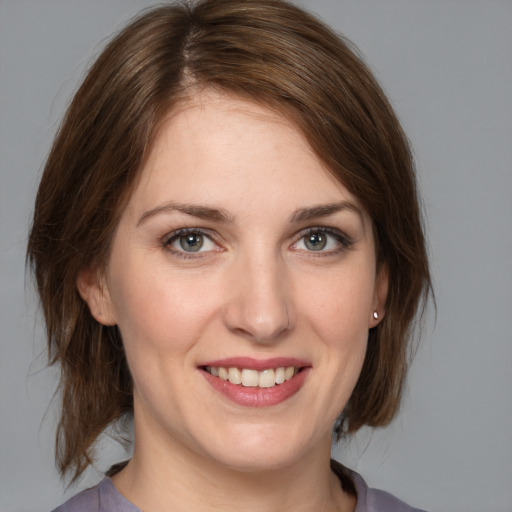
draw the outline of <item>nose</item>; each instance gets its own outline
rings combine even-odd
[[[285,265],[280,263],[277,258],[256,258],[252,257],[238,262],[235,268],[231,268],[229,300],[224,311],[224,321],[229,330],[254,342],[265,344],[271,344],[283,337],[286,333],[292,330],[295,324],[295,310],[291,296],[290,284]]]

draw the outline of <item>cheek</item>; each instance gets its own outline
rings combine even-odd
[[[303,310],[308,311],[309,322],[313,329],[317,338],[323,342],[326,352],[319,352],[319,364],[324,370],[322,391],[325,395],[324,399],[330,403],[333,409],[332,414],[336,417],[347,402],[359,377],[365,357],[367,347],[370,311],[374,294],[374,285],[372,267],[368,265],[364,272],[344,271],[331,275],[330,279],[315,285],[313,281],[309,283],[309,289],[316,292],[303,299]]]
[[[167,364],[176,365],[187,361],[176,356],[183,355],[190,351],[208,328],[217,312],[221,290],[217,283],[212,283],[212,277],[201,275],[194,276],[173,272],[170,266],[159,263],[152,265],[138,263],[134,257],[133,261],[124,260],[112,274],[112,294],[117,321],[129,360],[136,362],[139,357],[149,362],[149,358],[156,358]]]
[[[150,403],[162,400],[175,406],[173,395],[168,395],[166,390],[173,389],[177,395],[187,386],[187,379],[190,374],[182,370],[192,367],[194,351],[205,327],[211,308],[209,304],[196,295],[184,292],[188,287],[181,286],[179,280],[168,278],[163,272],[158,276],[141,272],[139,266],[139,275],[128,278],[124,275],[116,275],[116,282],[120,285],[114,289],[115,307],[118,323],[137,397],[145,403]]]
[[[352,340],[356,343],[367,339],[370,317],[370,312],[374,297],[374,281],[371,267],[360,272],[345,270],[331,274],[329,278],[321,281],[313,279],[303,287],[310,292],[302,296],[303,311],[309,311],[308,315],[312,323],[324,339],[335,345],[341,345]]]

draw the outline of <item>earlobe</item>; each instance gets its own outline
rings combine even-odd
[[[116,320],[109,291],[104,278],[97,271],[90,268],[81,270],[76,281],[76,285],[79,293],[82,298],[87,304],[91,314],[99,323],[108,326],[116,325]]]
[[[373,307],[369,324],[370,329],[376,326],[382,321],[385,314],[385,307],[387,299],[389,284],[389,275],[388,266],[382,263],[379,267],[375,283],[375,287]]]

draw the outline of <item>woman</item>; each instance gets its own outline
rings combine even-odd
[[[92,461],[94,442],[106,428],[133,415],[135,431],[133,459],[112,468],[109,477],[61,507],[58,511],[199,510],[271,510],[408,511],[413,509],[384,492],[368,488],[360,476],[330,460],[332,429],[338,438],[365,425],[387,425],[397,411],[406,370],[407,344],[413,319],[431,287],[410,151],[397,119],[372,75],[348,46],[320,22],[294,6],[279,0],[217,0],[155,8],[136,19],[109,44],[88,73],[70,106],[50,153],[38,193],[28,252],[37,279],[53,361],[61,366],[62,414],[57,434],[57,459],[61,472],[77,478]]]

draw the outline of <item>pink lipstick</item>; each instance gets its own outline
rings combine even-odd
[[[239,357],[204,362],[198,367],[202,375],[213,388],[232,401],[242,406],[255,407],[265,407],[279,404],[297,393],[303,385],[312,366],[309,362],[295,358],[274,358],[262,360],[245,357]]]

